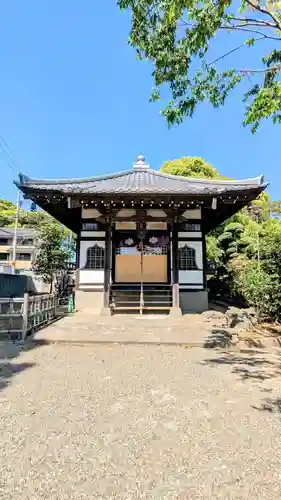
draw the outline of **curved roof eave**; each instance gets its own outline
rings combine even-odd
[[[239,180],[208,178],[195,178],[173,175],[150,169],[144,168],[125,170],[120,172],[86,178],[56,179],[47,179],[31,178],[21,172],[19,175],[19,181],[15,181],[16,187],[35,187],[37,184],[40,190],[40,185],[51,186],[58,185],[58,186],[62,185],[85,184],[95,182],[104,181],[127,176],[133,174],[137,171],[142,172],[162,178],[170,179],[177,182],[182,181],[183,183],[194,184],[215,184],[223,186],[240,185],[246,185],[264,188],[269,184],[264,182],[264,177],[263,175],[253,178],[248,178]]]

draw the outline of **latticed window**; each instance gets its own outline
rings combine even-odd
[[[82,226],[82,230],[85,231],[97,231],[99,228],[99,224],[94,222],[86,222],[88,223],[83,223]]]
[[[201,230],[201,223],[187,222],[182,222],[181,224],[180,222],[179,229],[180,231],[195,232],[200,232]]]
[[[178,249],[178,260],[179,270],[185,271],[188,270],[197,270],[198,268],[197,264],[196,263],[196,253],[194,249],[186,245],[183,247]]]
[[[104,252],[104,248],[101,247],[97,245],[88,248],[87,251],[87,256],[85,268],[92,269],[104,269],[104,259],[105,261]]]

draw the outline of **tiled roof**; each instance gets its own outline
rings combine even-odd
[[[176,194],[203,194],[214,193],[218,194],[230,191],[238,191],[243,190],[256,189],[265,187],[262,177],[237,181],[228,181],[192,179],[169,175],[151,170],[132,170],[116,174],[100,177],[85,179],[55,180],[57,181],[31,179],[21,176],[18,187],[36,190],[53,191],[69,194],[73,193],[90,194],[151,194],[167,194],[171,193]]]
[[[16,183],[18,187],[24,190],[48,191],[59,192],[65,194],[79,193],[84,194],[174,194],[221,194],[227,192],[248,190],[261,190],[266,186],[262,176],[256,178],[240,180],[223,180],[190,178],[172,175],[150,169],[148,165],[140,158],[132,169],[112,174],[102,176],[83,179],[47,180],[49,179],[32,179],[20,173],[20,180]]]

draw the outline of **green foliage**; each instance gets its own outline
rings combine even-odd
[[[69,230],[63,226],[47,213],[42,210],[32,212],[20,209],[18,227],[31,228],[39,231],[38,244],[37,244],[35,261],[33,267],[34,272],[41,277],[45,283],[51,284],[53,280],[64,267],[67,260],[70,260],[74,254],[76,242],[75,238]],[[15,223],[16,213],[16,206],[12,203],[6,200],[0,200],[0,227],[13,227]],[[68,244],[71,238],[71,245]]]
[[[57,221],[48,214],[42,210],[32,212],[20,208],[19,213],[18,227],[23,227],[32,228],[36,229],[43,224],[52,224],[50,223],[58,224]],[[0,227],[14,227],[15,223],[16,213],[16,206],[9,202],[2,203],[0,201]]]
[[[164,163],[160,170],[165,173],[169,174],[182,176],[186,177],[211,178],[221,178],[221,176],[217,170],[206,162],[203,158],[197,157],[184,157],[174,160],[169,160]]]
[[[272,320],[276,320],[280,319],[281,313],[281,288],[280,275],[268,273],[266,267],[256,261],[246,260],[242,266],[234,267],[233,273],[234,279],[234,287],[239,294],[244,297],[244,298],[250,306],[253,306],[256,310],[260,319]]]
[[[206,237],[206,249],[207,257],[208,261],[209,261],[217,265],[221,262],[223,252],[219,246],[218,245],[217,237],[216,236],[212,234],[208,234]]]
[[[236,297],[255,307],[261,318],[275,320],[281,318],[281,220],[279,219],[281,211],[281,201],[273,202],[267,193],[262,193],[251,205],[236,214],[223,224],[206,236],[207,249],[207,259],[216,265],[216,270],[209,282],[210,291],[214,294],[228,295]],[[220,173],[201,158],[184,157],[177,160],[165,162],[161,170],[165,172],[188,177],[215,178],[221,178]]]
[[[245,85],[250,85],[244,96],[244,100],[247,104],[244,125],[250,125],[254,134],[263,119],[271,118],[274,123],[281,123],[281,84],[280,80],[281,60],[281,51],[278,47],[281,39],[281,16],[280,3],[240,0],[240,5],[230,0],[205,0],[201,2],[194,0],[118,0],[118,4],[121,9],[130,9],[132,13],[131,29],[129,43],[135,48],[140,59],[147,59],[152,63],[155,86],[152,92],[151,101],[159,100],[161,87],[170,86],[171,99],[163,111],[169,125],[181,123],[186,116],[192,116],[198,104],[207,101],[215,108],[223,105],[230,92],[243,81]],[[251,51],[266,40],[271,40],[273,50],[261,58],[260,67],[252,68],[250,63],[245,67],[232,68],[231,55],[237,51]],[[220,56],[213,61],[210,57],[215,40],[220,35],[233,38],[233,49],[226,51],[222,51]],[[237,32],[240,39],[244,36],[244,41],[238,45],[235,41]]]
[[[7,200],[0,200],[0,214],[2,211],[9,210],[16,210],[16,205],[15,205],[11,202]]]
[[[66,231],[63,227],[57,224],[46,224],[42,226],[39,234],[38,243],[36,250],[35,261],[33,267],[33,271],[42,278],[45,283],[52,284],[53,281],[65,267],[66,262],[69,260],[71,251],[65,244]]]

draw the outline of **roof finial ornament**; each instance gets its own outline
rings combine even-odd
[[[145,159],[145,158],[141,153],[137,158],[135,164],[134,163],[134,168],[149,168],[149,166]]]

